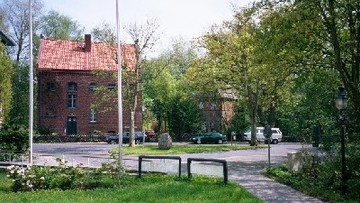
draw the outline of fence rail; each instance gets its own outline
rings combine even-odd
[[[192,162],[210,162],[221,163],[223,167],[223,176],[225,184],[228,182],[228,170],[227,161],[225,160],[213,159],[195,158],[188,158],[187,161],[188,178],[190,181],[192,180],[191,165]]]
[[[159,160],[166,159],[174,160],[178,160],[178,173],[180,178],[181,176],[181,157],[177,156],[149,156],[141,155],[143,156],[139,156],[138,165],[138,176],[140,179],[142,172],[142,163],[144,159],[155,159]]]
[[[28,155],[26,153],[22,152],[10,151],[4,150],[0,150],[0,168],[5,168],[11,165],[15,165],[26,166],[26,160],[28,159]]]

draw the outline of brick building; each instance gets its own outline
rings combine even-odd
[[[203,122],[203,131],[211,131],[224,132],[228,128],[232,121],[232,119],[235,114],[234,110],[235,106],[235,102],[238,98],[236,95],[234,89],[228,88],[223,90],[219,90],[216,95],[210,95],[204,96],[199,99],[199,108],[203,110],[204,115]]]
[[[116,79],[112,76],[117,73],[116,54],[116,44],[112,44],[101,42],[91,42],[91,35],[85,35],[85,41],[41,39],[37,68],[38,94],[38,121],[39,129],[45,129],[59,134],[70,135],[76,134],[81,135],[91,134],[95,132],[105,133],[111,131],[118,132],[118,121]],[[135,67],[135,45],[125,44],[121,46],[122,52],[122,63],[126,65],[128,71]],[[138,105],[135,116],[135,130],[140,130],[142,125],[141,98],[139,98]],[[130,112],[124,108],[123,111],[123,121],[124,131],[129,131],[130,121]]]

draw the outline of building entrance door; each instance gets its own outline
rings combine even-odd
[[[67,122],[67,135],[76,135],[77,133],[77,121],[76,117],[68,117]]]

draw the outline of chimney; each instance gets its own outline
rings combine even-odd
[[[91,34],[85,34],[85,44],[84,51],[87,52],[91,52]]]

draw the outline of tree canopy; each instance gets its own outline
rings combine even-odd
[[[13,65],[10,59],[10,58],[5,50],[4,46],[1,42],[0,45],[0,73],[1,71],[0,78],[0,119],[8,119],[8,115],[10,110],[12,97],[12,81],[11,81],[14,71]]]
[[[49,38],[56,39],[66,39],[64,40],[73,39],[81,39],[83,38],[84,28],[80,26],[77,22],[71,19],[71,18],[61,14],[57,11],[51,10],[45,15],[41,17],[40,21],[41,23],[39,27],[40,31],[40,33],[44,35]]]

